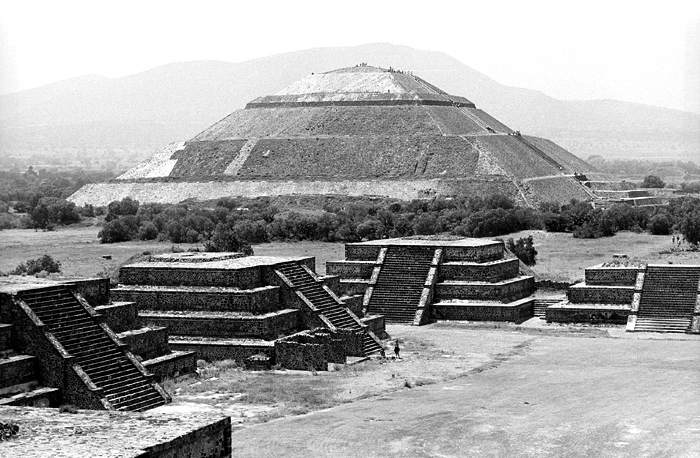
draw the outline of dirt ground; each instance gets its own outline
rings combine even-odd
[[[364,379],[360,377],[342,384],[343,391],[376,380],[373,396],[301,416],[289,417],[258,424],[243,424],[233,432],[233,456],[338,457],[598,457],[700,457],[700,339],[663,340],[614,333],[617,337],[601,337],[601,333],[534,332],[455,327],[439,323],[420,328],[392,326],[390,332],[426,346],[424,351],[408,351],[401,361],[389,363]],[[400,380],[441,374],[445,381],[411,387],[395,385],[390,373],[400,374]]]

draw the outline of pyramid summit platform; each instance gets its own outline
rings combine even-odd
[[[176,203],[189,199],[204,200],[235,196],[324,195],[377,196],[402,199],[427,198],[438,196],[506,194],[522,204],[533,205],[545,201],[567,202],[574,197],[583,200],[595,197],[577,178],[605,181],[609,179],[585,162],[547,139],[523,135],[500,122],[463,96],[450,95],[411,73],[362,65],[307,76],[275,94],[260,97],[216,123],[187,142],[169,145],[151,158],[108,183],[86,185],[69,198],[78,205],[88,204],[101,205],[129,196],[141,202]]]

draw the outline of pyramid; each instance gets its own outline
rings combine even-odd
[[[186,200],[207,200],[230,196],[323,195],[377,196],[407,199],[457,195],[487,195],[499,191],[528,206],[547,201],[568,201],[573,198],[585,200],[594,197],[580,181],[581,175],[594,180],[598,174],[593,167],[547,139],[523,135],[508,127],[463,97],[451,95],[410,73],[362,65],[323,73],[311,74],[273,95],[259,97],[205,130],[187,142],[170,145],[147,160],[108,183],[86,185],[70,197],[77,204],[102,205],[129,196],[143,202],[175,203]]]

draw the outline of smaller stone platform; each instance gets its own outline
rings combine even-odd
[[[520,274],[520,262],[514,255],[506,250],[503,241],[446,236],[416,236],[403,238],[378,240],[348,244],[345,249],[346,260],[327,262],[327,273],[340,276],[340,288],[347,297],[362,296],[363,313],[383,314],[387,322],[418,325],[437,320],[519,321],[533,315],[534,296],[534,277]]]
[[[150,327],[168,329],[172,335],[169,343],[173,349],[196,352],[197,358],[212,360],[231,359],[243,364],[255,355],[275,360],[275,344],[280,339],[308,329],[323,328],[339,333],[345,344],[346,356],[363,356],[378,351],[382,347],[374,331],[384,334],[383,320],[372,320],[371,327],[356,315],[361,309],[356,298],[335,295],[339,282],[336,276],[320,277],[314,273],[315,259],[311,257],[242,256],[238,253],[170,253],[151,257],[145,261],[124,266],[120,270],[118,286],[110,291],[114,298],[136,304],[140,320]]]
[[[62,458],[84,457],[99,458],[231,458],[231,417],[200,413],[196,415],[176,415],[161,413],[157,409],[144,413],[131,413],[96,411],[80,411],[76,413],[59,413],[58,409],[40,409],[25,407],[0,407],[0,421],[15,423],[19,428],[18,434],[0,445],[0,457],[43,458],[49,457]]]

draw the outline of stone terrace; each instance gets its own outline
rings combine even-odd
[[[43,458],[49,457],[132,458],[227,458],[231,456],[231,427],[230,418],[200,413],[196,415],[173,415],[161,413],[156,410],[138,414],[115,412],[81,411],[75,414],[59,413],[57,409],[44,409],[9,407],[0,407],[0,421],[13,423],[19,426],[18,435],[0,444],[0,455],[4,457]]]

